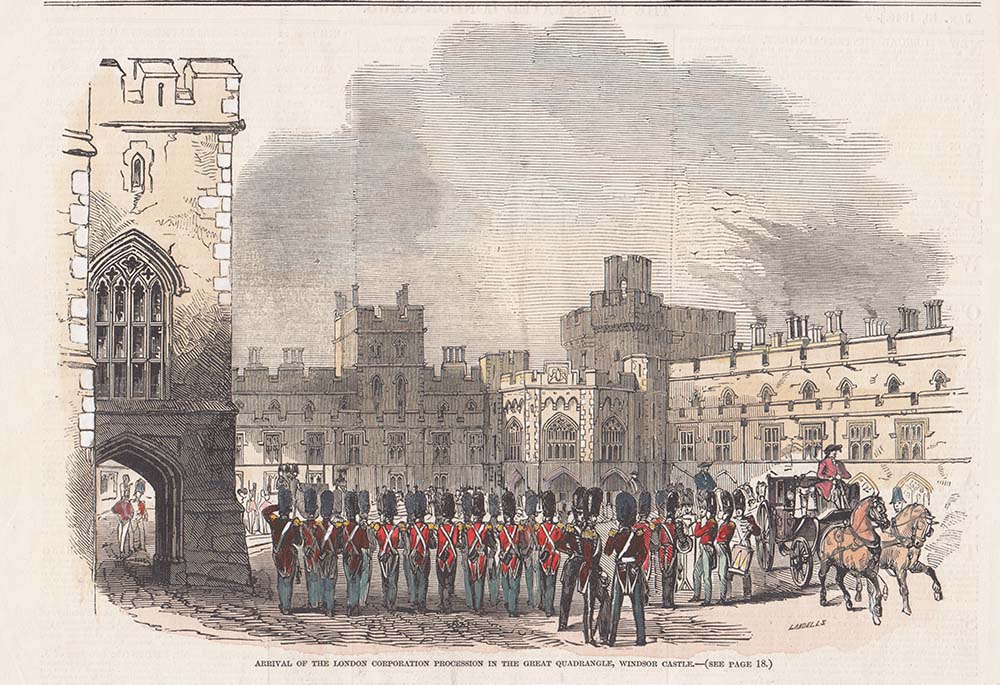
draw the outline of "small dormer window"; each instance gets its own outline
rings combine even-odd
[[[131,164],[131,191],[139,193],[144,192],[146,184],[146,180],[145,161],[141,155],[137,154],[133,158]]]

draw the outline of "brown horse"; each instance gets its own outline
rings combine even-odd
[[[844,582],[847,573],[854,573],[868,580],[869,606],[875,625],[881,624],[882,594],[878,579],[878,571],[881,554],[881,540],[875,526],[885,529],[890,525],[884,501],[877,494],[860,501],[853,511],[848,523],[831,527],[823,534],[819,547],[820,566],[819,570],[820,602],[824,607],[827,603],[826,590],[826,577],[831,567],[836,568],[836,581],[843,594],[847,610],[853,610],[853,604]]]
[[[942,587],[933,568],[919,560],[920,554],[926,539],[933,534],[934,519],[927,507],[917,502],[903,508],[894,518],[882,541],[882,548],[879,566],[897,579],[903,604],[902,611],[907,615],[911,614],[907,581],[908,573],[925,573],[932,581],[933,597],[938,601],[943,599]],[[856,600],[860,601],[861,590],[859,578],[856,593]],[[883,584],[883,594],[888,588]]]

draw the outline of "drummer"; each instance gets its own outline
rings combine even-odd
[[[741,548],[745,548],[746,560],[745,569],[741,563],[736,565],[742,569],[742,595],[744,599],[752,595],[752,585],[750,567],[750,552],[753,548],[753,537],[760,538],[761,531],[754,517],[747,510],[748,505],[746,491],[742,488],[733,492],[735,533],[733,538],[736,560],[740,559]]]

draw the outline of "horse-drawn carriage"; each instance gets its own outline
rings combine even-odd
[[[848,485],[840,481],[833,484],[833,498],[826,500],[816,486],[821,480],[812,475],[786,476],[768,476],[766,482],[766,494],[758,505],[756,519],[761,530],[757,545],[757,556],[760,567],[767,572],[773,569],[776,549],[788,557],[792,580],[797,587],[804,588],[810,583],[822,535],[832,526],[847,522],[860,499],[860,488],[858,484]]]

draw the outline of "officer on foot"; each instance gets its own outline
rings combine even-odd
[[[299,572],[298,556],[296,548],[302,544],[301,521],[292,517],[293,501],[291,491],[283,487],[278,490],[278,504],[267,507],[261,512],[271,527],[272,545],[272,555],[276,570],[279,605],[282,614],[289,614],[291,610],[293,583],[297,580]]]
[[[657,496],[657,504],[662,518],[658,520],[654,530],[653,543],[656,547],[661,574],[662,608],[675,608],[675,594],[679,561],[679,554],[691,544],[682,524],[676,518],[679,499],[677,491],[658,491]]]
[[[560,600],[558,631],[567,630],[572,601],[580,574],[580,568],[583,562],[581,539],[580,541],[581,530],[577,527],[583,524],[587,497],[587,489],[581,486],[575,490],[572,503],[572,523],[567,523],[563,529],[561,537],[555,548],[566,555],[563,565],[562,584],[562,590]]]
[[[646,545],[642,538],[645,533],[642,528],[635,525],[637,508],[635,499],[630,493],[621,492],[617,495],[615,503],[616,515],[620,528],[610,534],[604,548],[606,554],[614,555],[615,567],[611,628],[607,644],[614,647],[622,604],[625,596],[630,597],[636,628],[636,646],[646,645],[644,610],[647,587],[642,568],[646,551]]]
[[[567,531],[557,544],[557,550],[568,552],[569,558],[565,565],[563,579],[565,591],[567,579],[572,587],[582,595],[583,605],[583,634],[585,643],[596,644],[594,609],[599,600],[601,590],[598,578],[601,550],[600,540],[596,528],[603,494],[600,488],[592,488],[583,492],[581,504],[574,503],[574,508],[579,511],[579,530]],[[560,615],[561,630],[568,621],[568,608],[566,617]],[[573,567],[578,568],[575,579],[569,576]]]

